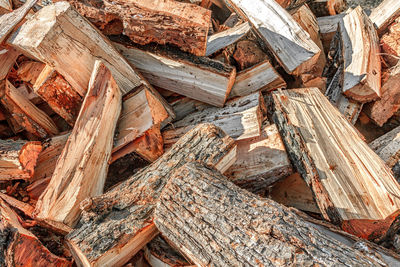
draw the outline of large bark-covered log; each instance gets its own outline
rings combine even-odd
[[[126,60],[101,33],[75,10],[71,5],[66,2],[59,2],[42,8],[16,32],[9,39],[7,43],[19,49],[23,52],[36,58],[52,67],[65,78],[76,91],[83,97],[86,93],[94,64],[97,59],[101,59],[104,63],[111,71],[114,78],[123,94],[141,86],[145,86],[154,96],[156,99],[162,103],[168,113],[173,117],[173,112],[166,102],[147,81],[143,79]]]
[[[82,203],[83,217],[81,226],[67,236],[68,242],[77,263],[83,266],[104,266],[108,264],[115,266],[121,266],[127,261],[157,234],[157,230],[152,222],[154,206],[164,186],[168,181],[173,171],[189,161],[198,161],[204,164],[212,166],[223,172],[235,161],[236,153],[236,147],[233,140],[218,128],[210,124],[203,124],[190,131],[177,142],[174,146],[155,162],[137,173],[127,180],[101,196],[89,199]]]
[[[279,133],[275,125],[268,125],[268,121],[265,121],[262,127],[260,136],[237,141],[237,161],[224,173],[228,178],[228,179],[237,185],[254,193],[265,191],[268,186],[285,177],[292,173],[292,167],[287,155],[287,153]]]
[[[260,37],[270,49],[287,73],[298,75],[309,70],[313,67],[321,52],[317,45],[312,41],[308,33],[302,29],[286,10],[281,7],[278,3],[273,0],[224,0],[227,6],[232,9],[250,22]]]
[[[293,265],[306,266],[322,265],[329,266],[349,264],[351,266],[374,266],[377,262],[350,247],[340,243],[307,224],[287,208],[271,200],[260,198],[230,183],[225,177],[214,170],[203,166],[197,163],[188,163],[176,171],[163,191],[158,202],[155,212],[155,224],[166,239],[198,266],[289,266]]]
[[[400,201],[397,197],[400,193],[400,187],[388,168],[379,156],[375,154],[361,138],[356,130],[329,102],[316,88],[306,88],[282,91],[273,93],[275,107],[274,120],[278,127],[293,164],[311,189],[324,218],[336,224],[340,224],[343,229],[356,235],[370,240],[383,239],[390,231],[392,222],[397,218],[400,208]]]
[[[34,174],[35,167],[38,161],[38,156],[42,149],[42,146],[40,142],[32,141],[33,142],[24,141],[0,140],[0,180],[25,179],[31,179]]]
[[[130,0],[132,1],[121,0],[112,1],[106,0],[96,1],[88,0],[84,1],[72,0],[68,0],[78,11],[82,15],[86,17],[107,35],[117,35],[123,33],[136,43],[144,45],[153,42],[160,44],[173,44],[179,47],[183,50],[199,56],[204,56],[206,52],[207,38],[208,32],[211,25],[211,11],[193,4],[181,3],[177,1],[169,0],[155,0],[151,1],[143,0]]]
[[[17,59],[20,54],[21,53],[11,47],[4,48],[0,47],[0,80],[2,80],[6,78],[9,72],[14,65]]]
[[[60,231],[68,232],[68,227],[74,227],[80,217],[79,203],[86,198],[102,194],[108,168],[108,161],[111,155],[112,139],[121,109],[121,93],[110,72],[101,61],[96,61],[91,79],[89,83],[89,88],[73,130],[59,158],[51,180],[48,186],[41,196],[36,206],[36,218],[46,224]]]
[[[41,267],[52,266],[63,267],[72,266],[72,263],[64,258],[59,257],[53,254],[29,231],[23,228],[19,221],[17,214],[0,198],[0,237],[2,246],[0,248],[0,266],[36,266]]]
[[[383,34],[387,29],[390,24],[400,15],[400,2],[396,0],[384,0],[378,6],[373,9],[369,17],[378,31],[379,35]]]
[[[25,96],[17,89],[7,80],[2,80],[4,81],[0,81],[0,101],[14,121],[28,132],[33,134],[38,137],[43,138],[49,135],[54,135],[59,132],[57,127],[50,117],[44,112],[38,108]]]
[[[137,67],[149,82],[154,85],[209,104],[221,107],[223,106],[230,92],[235,81],[236,73],[236,69],[228,65],[215,60],[210,59],[207,57],[197,57],[170,47],[164,47],[149,46],[141,47],[125,44],[114,43],[117,48],[127,60]]]

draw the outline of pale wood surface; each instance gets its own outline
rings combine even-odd
[[[400,126],[372,141],[369,145],[372,150],[375,151],[378,156],[391,168],[399,161],[400,157]]]
[[[381,2],[381,4],[373,9],[369,17],[375,26],[377,30],[380,35],[384,33],[389,25],[400,15],[400,1],[394,0],[385,0]]]
[[[17,59],[20,54],[21,53],[11,47],[4,48],[0,47],[0,80],[4,80],[11,69],[14,65]]]

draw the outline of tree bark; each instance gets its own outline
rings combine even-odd
[[[116,266],[121,266],[127,261],[158,233],[152,221],[154,206],[163,188],[173,171],[189,161],[198,161],[214,167],[221,171],[225,171],[234,162],[236,155],[236,147],[233,140],[214,125],[203,124],[190,131],[179,140],[174,146],[155,162],[103,195],[88,199],[82,205],[83,214],[82,225],[67,236],[68,243],[74,255],[75,260],[82,266],[102,266],[109,264]]]

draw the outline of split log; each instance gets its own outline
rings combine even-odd
[[[369,147],[384,161],[389,168],[393,168],[400,159],[400,127],[398,127],[376,139],[370,143],[369,142]]]
[[[27,84],[23,83],[17,89],[22,95],[32,103],[40,107],[39,105],[43,103],[43,101]],[[49,114],[45,111],[47,110],[43,110],[47,115],[51,116],[53,114]]]
[[[390,67],[394,66],[399,62],[400,52],[399,37],[400,39],[400,18],[397,18],[393,24],[388,27],[388,32],[386,33],[381,37],[380,44],[382,48],[384,58],[386,63],[388,63]]]
[[[9,38],[8,43],[25,53],[43,62],[52,67],[69,82],[72,87],[83,97],[86,93],[94,64],[97,59],[102,59],[110,70],[114,78],[123,94],[141,86],[145,86],[164,107],[171,117],[173,117],[173,112],[166,102],[133,68],[113,46],[110,41],[88,22],[74,9],[66,2],[60,2],[44,7],[39,11],[16,32]],[[39,35],[44,37],[37,39]]]
[[[311,227],[287,208],[271,200],[260,198],[230,183],[225,177],[214,170],[204,167],[197,163],[188,163],[176,171],[164,189],[155,210],[155,224],[166,239],[198,266],[214,265],[219,266],[239,266],[245,264],[252,266],[268,266],[272,265],[287,266],[295,265],[306,266],[321,265],[330,266],[346,264],[352,265],[377,266],[375,261],[352,248],[341,243],[327,236],[313,227]]]
[[[301,6],[303,4],[309,0],[276,0],[277,4],[278,3],[284,8],[288,10]]]
[[[265,191],[268,186],[285,177],[292,173],[292,167],[287,155],[285,148],[279,133],[275,125],[268,125],[266,121],[262,127],[260,136],[237,141],[237,161],[224,173],[228,178],[228,179],[237,185],[254,193]]]
[[[338,15],[322,17],[317,17],[317,21],[320,31],[321,38],[323,45],[325,53],[328,53],[332,39],[337,31],[338,27],[338,23],[340,23],[343,19],[346,14],[338,14]]]
[[[243,70],[251,67],[263,61],[267,56],[265,52],[264,52],[256,41],[247,39],[246,37],[246,39],[240,41],[236,43],[234,52],[232,56],[235,61],[237,66],[238,66],[238,70],[242,71]]]
[[[306,33],[290,15],[286,10],[282,8],[279,4],[272,0],[224,0],[228,7],[232,9],[238,14],[247,19],[252,25],[260,37],[270,49],[287,73],[298,75],[311,69],[317,60],[321,52],[317,45],[312,41],[308,33]],[[259,14],[263,14],[261,17]]]
[[[45,224],[61,232],[69,232],[69,227],[74,227],[80,217],[79,203],[86,198],[102,194],[108,168],[108,161],[111,155],[112,139],[121,109],[121,93],[110,72],[101,61],[96,61],[91,79],[90,79],[88,91],[75,125],[59,158],[51,180],[48,186],[41,196],[36,206],[36,218]]]
[[[382,94],[381,99],[371,103],[366,104],[364,111],[371,120],[378,125],[382,127],[384,123],[386,123],[400,108],[400,93],[399,95],[400,87],[400,61],[395,67],[383,72],[382,83]]]
[[[388,27],[400,14],[400,2],[396,0],[384,0],[378,6],[373,9],[369,17],[373,23],[377,30],[379,35],[381,35],[386,31]]]
[[[400,201],[397,197],[400,193],[400,187],[385,164],[363,141],[356,130],[329,102],[316,88],[306,88],[282,91],[272,93],[275,106],[274,120],[281,134],[292,163],[312,190],[319,208],[324,218],[336,224],[340,224],[343,229],[360,237],[371,240],[383,239],[391,230],[391,224],[399,215]]]
[[[30,205],[29,204],[18,200],[6,194],[0,193],[0,198],[3,200],[10,206],[21,211],[27,216],[31,218],[33,218],[34,207]]]
[[[220,128],[234,139],[241,140],[259,136],[261,132],[260,130],[263,116],[262,113],[265,108],[265,104],[262,96],[260,92],[256,92],[247,96],[234,99],[227,102],[224,108],[220,108],[212,107],[193,113],[165,128],[162,133],[165,147],[169,147],[176,142],[188,131],[201,123],[212,123]]]
[[[47,187],[51,179],[51,177],[50,177],[35,181],[26,188],[26,190],[30,199],[30,201],[35,203],[40,197]]]
[[[37,78],[33,86],[35,93],[39,95],[42,99],[46,101],[52,109],[66,121],[69,125],[73,126],[78,115],[81,105],[82,101],[82,97],[75,91],[67,81],[50,66],[46,65],[40,74]]]
[[[14,65],[17,59],[20,54],[18,51],[11,47],[3,48],[0,47],[0,80],[2,80],[6,78],[11,69]]]
[[[67,236],[67,240],[76,261],[81,266],[103,266],[107,265],[122,266],[133,255],[156,236],[158,232],[152,221],[154,207],[161,192],[173,171],[189,161],[198,161],[216,168],[221,171],[225,171],[235,161],[236,153],[236,147],[233,140],[221,130],[213,125],[203,124],[190,131],[177,142],[174,146],[155,162],[101,196],[89,199],[82,203],[83,216],[82,225]]]
[[[150,242],[145,246],[144,251],[144,256],[151,266],[167,267],[188,266],[194,266],[188,262],[181,254],[174,249],[159,235]]]
[[[7,80],[3,81],[0,81],[0,101],[10,114],[15,121],[27,131],[41,138],[43,138],[49,135],[54,135],[58,133],[57,127],[52,120],[48,115],[38,108],[32,103],[21,93]]]
[[[35,4],[38,0],[27,0],[25,4],[21,7],[9,13],[0,16],[0,44],[2,44],[15,27],[22,21],[29,11]]]
[[[343,46],[344,70],[343,87],[343,91],[345,95],[361,103],[367,102],[378,99],[381,95],[381,63],[379,53],[378,37],[375,28],[370,20],[359,6],[344,17],[343,22],[339,24],[341,41]]]
[[[17,76],[19,80],[29,83],[32,85],[34,84],[46,65],[45,64],[41,62],[31,61],[24,61],[18,68],[17,72]]]
[[[170,103],[176,115],[175,121],[178,121],[184,118],[190,114],[195,112],[198,111],[203,110],[210,107],[210,106],[202,102],[185,97],[176,100]]]
[[[345,0],[313,0],[307,2],[312,11],[316,16],[317,17],[329,16],[336,15],[343,12],[347,9],[347,1]]]
[[[0,0],[0,15],[3,15],[12,11],[13,10],[12,5],[12,1],[10,0]]]
[[[25,179],[31,179],[34,174],[34,169],[37,163],[38,156],[42,149],[42,146],[40,142],[32,141],[33,142],[24,141],[0,140],[0,180]]]
[[[151,46],[141,47],[125,44],[114,43],[118,50],[140,71],[151,84],[212,105],[223,107],[234,83],[236,75],[236,69],[226,64],[204,57],[197,57],[172,48]]]
[[[136,43],[143,45],[153,42],[160,44],[172,44],[178,46],[183,50],[199,56],[204,56],[206,51],[207,37],[211,20],[211,11],[207,9],[193,4],[181,3],[177,1],[167,0],[158,0],[154,1],[140,0],[134,0],[130,1],[122,0],[113,0],[115,1],[102,0],[97,2],[70,0],[68,1],[77,9],[79,13],[87,18],[107,35],[117,35],[123,33]]]

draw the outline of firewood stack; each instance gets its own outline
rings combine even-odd
[[[361,7],[349,8],[345,0],[103,0],[96,1],[76,0],[45,2],[33,0],[0,0],[0,266],[286,266],[299,265],[400,266],[400,132],[400,0],[385,0],[368,15]]]

